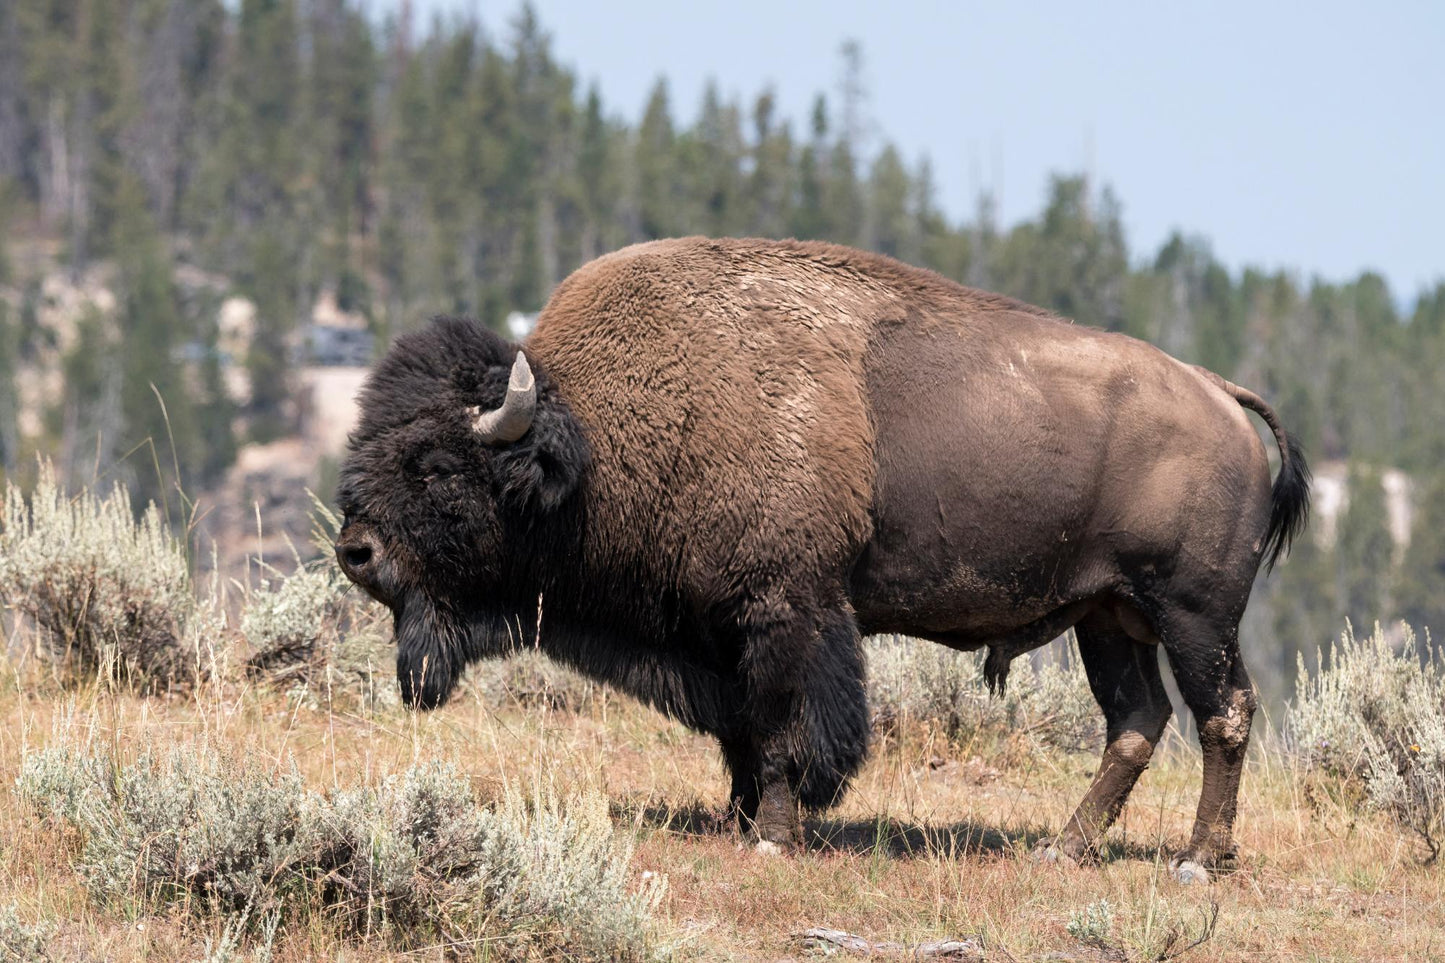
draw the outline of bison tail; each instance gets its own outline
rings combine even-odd
[[[1281,467],[1272,487],[1270,523],[1263,546],[1263,556],[1267,570],[1271,570],[1305,527],[1309,512],[1311,474],[1298,438],[1287,433],[1274,410],[1257,394],[1230,382],[1207,369],[1196,366],[1207,378],[1224,389],[1242,406],[1257,413],[1267,424],[1275,437],[1281,456]]]
[[[1264,556],[1268,570],[1272,570],[1276,562],[1303,530],[1308,519],[1311,474],[1298,438],[1286,434],[1276,422],[1271,425],[1280,448],[1282,464],[1273,486],[1270,523],[1264,547]]]

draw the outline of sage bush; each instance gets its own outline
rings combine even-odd
[[[144,692],[194,683],[214,671],[217,640],[222,624],[213,607],[201,603],[193,586],[184,543],[176,538],[153,504],[137,520],[125,488],[118,484],[103,496],[86,489],[69,496],[56,482],[50,465],[42,463],[37,486],[28,498],[7,480],[0,529],[0,600],[29,623],[38,651],[73,682],[104,676]]]
[[[240,633],[250,650],[245,663],[246,673],[311,702],[331,701],[338,692],[351,693],[372,708],[399,704],[394,678],[391,617],[386,609],[350,585],[329,557],[303,564],[298,557],[295,569],[285,576],[274,570],[247,591],[239,620]]]
[[[15,788],[37,815],[79,834],[75,866],[98,902],[119,909],[172,907],[194,916],[253,922],[268,947],[279,926],[320,915],[350,937],[381,940],[404,949],[440,943],[453,949],[484,948],[489,958],[533,958],[563,951],[573,959],[642,960],[667,955],[653,918],[666,882],[650,874],[635,880],[630,839],[613,828],[604,799],[587,793],[564,802],[540,788],[529,797],[512,790],[490,805],[478,803],[465,777],[449,764],[421,763],[372,785],[325,793],[310,790],[295,769],[232,762],[206,746],[185,746],[123,764],[82,748],[73,736],[61,733],[52,745],[25,755]],[[237,926],[222,943],[235,952]]]
[[[52,959],[47,949],[54,928],[45,924],[27,924],[20,917],[17,907],[14,903],[0,907],[0,962],[13,963],[45,963]]]
[[[1298,664],[1297,696],[1287,716],[1286,738],[1293,755],[1303,770],[1359,787],[1365,805],[1389,814],[1401,826],[1417,834],[1428,849],[1428,862],[1437,859],[1445,834],[1445,667],[1427,639],[1423,644],[1408,627],[1402,625],[1399,640],[1391,640],[1377,624],[1372,634],[1360,639],[1350,627],[1325,651],[1317,651],[1313,673],[1301,655]]]
[[[1070,751],[1097,749],[1102,743],[1104,724],[1102,713],[1092,695],[1072,638],[1055,644],[1043,656],[1037,669],[1029,658],[1017,659],[1003,693],[990,693],[984,670],[985,651],[962,653],[934,643],[891,634],[866,640],[869,691],[875,730],[886,733],[919,723],[936,726],[947,739],[962,744],[980,736],[1020,732],[1045,744]]]

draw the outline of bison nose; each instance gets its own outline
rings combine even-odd
[[[359,571],[364,569],[369,563],[372,557],[373,551],[371,545],[357,545],[344,547],[339,549],[343,566],[348,570]]]
[[[381,556],[381,547],[375,535],[364,529],[358,530],[354,527],[350,527],[341,533],[336,545],[336,553],[339,564],[345,574],[354,582],[361,586],[366,587],[374,583]]]

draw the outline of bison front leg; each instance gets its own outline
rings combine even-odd
[[[787,724],[768,719],[757,721],[741,735],[723,742],[724,755],[732,774],[730,809],[744,834],[753,838],[762,848],[792,850],[802,846],[803,835],[796,787],[790,779],[788,748],[791,734]],[[795,700],[791,694],[777,693],[780,703]]]
[[[1094,782],[1059,836],[1040,845],[1039,854],[1046,859],[1064,858],[1076,862],[1095,854],[1099,840],[1117,817],[1135,783],[1146,768],[1172,712],[1159,670],[1157,654],[1153,646],[1140,643],[1128,636],[1109,614],[1095,613],[1077,626],[1079,649],[1093,694],[1105,715],[1107,727],[1106,746]]]
[[[852,612],[844,607],[813,618],[778,619],[748,633],[741,666],[745,693],[739,733],[723,739],[724,754],[733,775],[732,804],[740,819],[763,843],[789,850],[802,846],[801,809],[824,809],[835,802],[866,756],[869,726],[860,635]]]
[[[731,777],[728,812],[745,832],[749,830],[757,820],[760,792],[758,762],[752,733],[746,730],[739,732],[730,732],[719,737],[724,761]]]

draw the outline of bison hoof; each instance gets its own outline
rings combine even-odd
[[[758,854],[766,856],[780,856],[784,855],[786,851],[784,847],[778,843],[771,840],[761,839],[755,845],[755,850]]]
[[[1076,848],[1064,840],[1053,838],[1045,838],[1036,843],[1032,852],[1033,858],[1036,862],[1062,865],[1067,866],[1079,866],[1082,862],[1081,855],[1077,855],[1072,851]]]
[[[1192,859],[1182,858],[1177,858],[1171,861],[1170,868],[1172,876],[1181,884],[1199,884],[1208,885],[1211,881],[1210,873],[1202,864]]]

